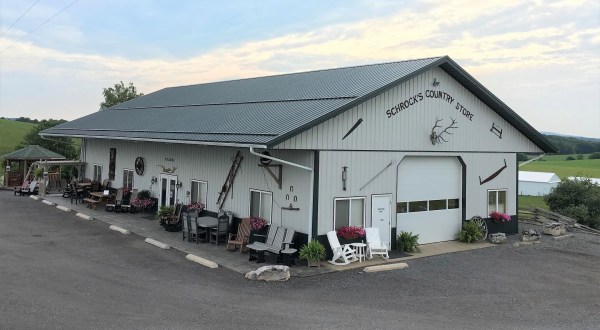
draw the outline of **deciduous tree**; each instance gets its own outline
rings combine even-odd
[[[138,93],[136,88],[133,83],[129,83],[129,87],[124,85],[123,81],[120,81],[120,83],[115,84],[114,87],[104,88],[103,91],[103,95],[105,99],[100,105],[100,110],[106,109],[129,100],[145,95],[142,93]]]

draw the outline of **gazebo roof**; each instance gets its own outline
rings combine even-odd
[[[22,160],[41,160],[39,159],[53,160],[66,159],[66,157],[37,145],[30,145],[26,147],[1,156],[5,159]]]

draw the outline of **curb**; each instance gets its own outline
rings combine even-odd
[[[218,268],[218,264],[217,264],[214,262],[198,256],[191,254],[187,254],[186,256],[186,260],[187,259],[205,266],[211,268]]]
[[[70,212],[71,210],[71,209],[61,205],[57,205],[56,208],[66,212]]]
[[[46,200],[42,200],[42,203],[53,206],[56,205],[56,204],[50,201]]]
[[[93,217],[80,213],[76,213],[76,216],[83,219],[88,220],[93,220]]]
[[[172,248],[168,245],[164,243],[158,241],[151,238],[147,238],[146,237],[145,242],[156,246],[162,249],[169,249]]]
[[[393,264],[388,264],[373,266],[366,267],[362,270],[368,273],[383,271],[391,270],[395,270],[408,268],[408,264],[404,263],[391,263]]]
[[[131,233],[130,231],[120,227],[113,225],[111,225],[110,224],[109,229],[120,232],[121,233],[127,235]]]

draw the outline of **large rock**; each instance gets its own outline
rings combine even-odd
[[[488,237],[489,241],[494,244],[503,244],[505,243],[507,239],[505,233],[493,233],[495,234],[490,234]]]
[[[251,280],[274,281],[287,281],[290,277],[289,267],[281,265],[276,265],[272,266],[264,266],[257,269],[257,270],[246,273],[245,277]]]
[[[522,231],[521,240],[521,241],[525,242],[529,242],[536,241],[540,239],[540,233],[534,229],[528,228],[530,229],[525,229]]]

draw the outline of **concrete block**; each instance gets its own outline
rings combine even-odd
[[[80,213],[77,213],[76,216],[83,219],[88,220],[93,220],[93,217]]]
[[[162,249],[169,249],[172,248],[168,245],[164,243],[158,241],[151,238],[147,238],[146,237],[145,242],[158,247]]]
[[[186,259],[187,259],[205,266],[211,268],[218,268],[218,264],[217,264],[214,262],[198,256],[192,254],[188,254],[187,256],[186,254]]]
[[[71,210],[71,209],[61,205],[57,205],[56,208],[66,212],[70,212]]]
[[[53,206],[56,204],[52,202],[47,200],[42,200],[42,203]]]
[[[120,233],[125,234],[127,235],[131,233],[130,231],[120,227],[114,225],[110,225],[112,226],[109,226],[109,229],[120,232]]]
[[[366,267],[362,270],[368,273],[375,272],[391,270],[395,270],[407,268],[409,264],[403,263],[392,263],[388,264],[380,265]]]

